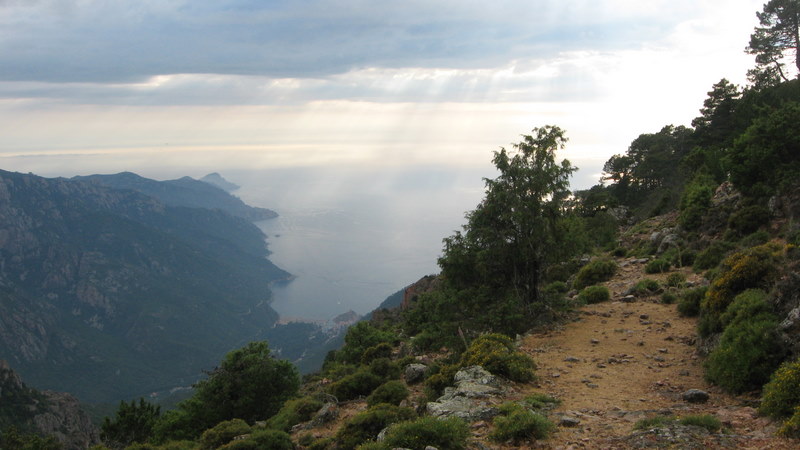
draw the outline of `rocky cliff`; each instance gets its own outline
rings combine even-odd
[[[85,401],[112,401],[190,384],[229,350],[262,337],[278,316],[270,307],[269,282],[290,276],[266,260],[267,251],[263,233],[248,221],[221,211],[168,205],[135,191],[114,189],[87,181],[46,178],[0,171],[0,357],[9,361],[31,384],[40,388],[72,392]]]

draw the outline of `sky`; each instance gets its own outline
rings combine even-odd
[[[689,125],[712,85],[723,77],[742,85],[754,59],[744,51],[764,0],[401,0],[0,0],[0,169],[55,176],[132,171],[156,178],[201,176],[210,171],[312,167],[361,167],[374,170],[412,166],[470,168],[489,165],[492,151],[515,142],[534,127],[557,124],[571,138],[564,156],[582,169],[573,185],[583,189],[597,182],[604,162],[642,133],[657,132],[664,124]]]

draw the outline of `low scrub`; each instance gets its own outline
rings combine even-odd
[[[707,414],[702,414],[698,415],[688,415],[680,418],[678,422],[682,425],[702,427],[712,433],[718,432],[722,427],[721,421],[715,416]]]
[[[231,419],[233,420],[224,421],[209,429],[203,432],[200,441],[202,449],[212,450],[230,442],[235,437],[250,433],[251,428],[244,420],[238,419]]]
[[[671,269],[671,264],[668,260],[659,258],[648,262],[645,266],[645,272],[649,274],[662,273],[667,272]]]
[[[411,420],[416,415],[411,408],[403,408],[387,404],[379,404],[353,416],[337,431],[335,438],[338,449],[353,449],[357,446],[369,440],[375,439],[380,431],[394,423]]]
[[[780,366],[772,375],[769,382],[763,388],[763,396],[759,411],[762,414],[775,418],[787,418],[795,412],[795,407],[800,406],[800,359],[791,362],[787,362]]]
[[[291,438],[288,434],[280,430],[262,429],[253,432],[244,439],[233,441],[219,448],[226,450],[293,450],[294,448]]]
[[[323,405],[322,401],[309,397],[304,397],[295,399],[288,400],[275,416],[266,421],[269,428],[285,431],[289,431],[296,424],[310,420],[313,416]]]
[[[501,414],[494,419],[494,429],[488,438],[496,442],[502,442],[511,441],[517,444],[530,440],[539,440],[546,439],[555,428],[555,425],[544,416],[533,412],[515,403],[508,403],[501,406]]]
[[[580,289],[606,281],[610,280],[614,275],[618,269],[617,263],[611,259],[605,258],[601,258],[593,260],[580,269],[576,275],[573,285],[576,289]]]
[[[459,366],[464,367],[479,365],[493,374],[501,376],[513,381],[522,382],[532,381],[535,377],[534,373],[535,365],[530,357],[516,349],[513,342],[509,337],[499,334],[486,334],[479,337],[472,342],[466,352],[463,354]]]
[[[394,405],[398,405],[409,396],[409,392],[404,383],[398,380],[391,380],[378,387],[372,392],[367,399],[367,403],[370,407],[381,403],[385,403]]]
[[[685,291],[680,295],[677,309],[679,314],[684,317],[695,317],[699,315],[701,302],[705,295],[708,287],[699,287]]]
[[[469,425],[459,418],[438,419],[431,417],[423,417],[412,421],[397,423],[389,428],[383,441],[376,446],[370,448],[389,450],[397,448],[423,449],[430,446],[442,450],[461,450],[466,448],[466,442],[469,435]]]
[[[590,286],[584,289],[579,293],[578,298],[581,303],[590,304],[594,304],[604,302],[610,300],[610,292],[608,288],[604,286],[594,285],[596,286]]]

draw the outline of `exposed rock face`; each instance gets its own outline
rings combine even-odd
[[[414,384],[419,382],[423,380],[428,368],[425,364],[410,364],[405,367],[404,373],[404,378],[408,384]]]
[[[0,360],[0,401],[4,413],[16,417],[18,421],[15,425],[23,429],[29,430],[45,436],[53,436],[68,449],[84,449],[100,442],[98,432],[92,423],[89,417],[80,407],[78,400],[69,394],[50,391],[39,392],[26,386],[21,379],[8,365],[5,361]]]
[[[439,278],[435,276],[425,276],[405,289],[403,298],[400,309],[405,310],[413,306],[413,305],[421,294],[434,290],[440,283]]]
[[[504,391],[500,385],[498,379],[480,366],[472,366],[459,370],[455,376],[455,387],[445,388],[444,394],[435,402],[428,402],[427,407],[428,413],[435,417],[458,417],[470,422],[489,419],[497,415],[500,411],[487,400],[493,397],[502,395]]]

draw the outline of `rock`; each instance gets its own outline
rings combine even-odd
[[[569,416],[562,416],[560,420],[559,421],[559,426],[566,427],[575,427],[579,425],[581,423],[579,419]]]
[[[703,390],[695,389],[689,389],[682,394],[682,399],[690,403],[703,403],[707,402],[709,398],[709,394]]]
[[[600,341],[597,339],[591,339],[591,344],[599,344]]]
[[[311,426],[314,427],[326,424],[336,420],[339,415],[339,410],[338,406],[334,403],[326,403],[316,414],[311,422]]]
[[[458,417],[470,422],[490,419],[499,413],[498,409],[487,404],[483,399],[499,395],[504,392],[495,376],[479,366],[471,366],[458,371],[454,378],[456,386],[446,388],[444,394],[434,402],[428,402],[427,407],[428,413],[435,417]]]
[[[646,320],[649,319],[649,315],[647,314],[640,314],[639,318],[642,320]]]
[[[664,236],[661,241],[657,250],[657,254],[662,254],[671,247],[680,247],[680,239],[678,235],[673,233],[671,233]]]
[[[406,366],[404,373],[404,378],[408,384],[414,384],[419,382],[423,380],[429,368],[423,364],[413,363]]]
[[[572,356],[569,356],[564,359],[565,362],[580,362],[580,359],[576,357]]]
[[[635,302],[636,298],[634,295],[629,294],[624,296],[620,299],[622,302],[629,303]]]

